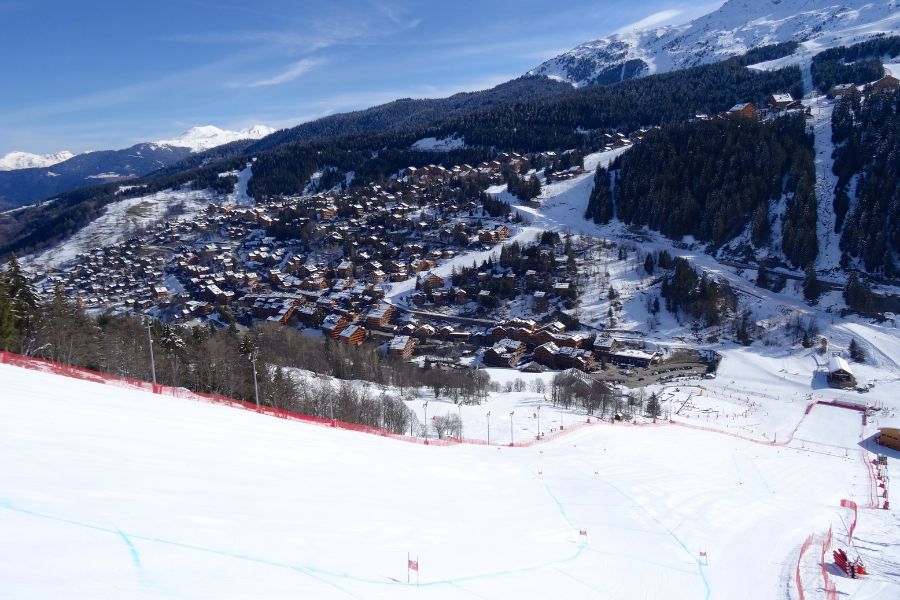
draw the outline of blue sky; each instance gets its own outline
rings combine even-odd
[[[124,147],[140,141],[171,138],[192,126],[210,124],[233,130],[257,123],[285,127],[332,113],[367,107],[402,97],[441,97],[460,91],[483,89],[520,75],[545,60],[580,43],[631,26],[685,21],[713,9],[722,2],[699,5],[679,1],[587,0],[448,1],[376,0],[266,0],[244,1],[190,0],[145,2],[86,0],[0,0],[0,56],[4,57],[2,92],[0,96],[0,155],[15,150],[43,153],[61,150],[81,151]]]

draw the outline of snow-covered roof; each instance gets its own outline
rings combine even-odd
[[[642,350],[630,348],[625,348],[616,351],[613,356],[624,357],[629,357],[638,358],[642,359],[649,360],[653,359],[657,354],[657,353],[650,354]]]
[[[410,341],[410,337],[406,335],[401,335],[393,338],[390,343],[390,348],[393,350],[404,350]]]
[[[839,356],[833,355],[829,361],[829,372],[844,371],[851,375],[853,374],[852,370],[850,366],[846,360]]]
[[[773,101],[777,103],[781,103],[783,102],[788,103],[793,102],[793,97],[788,93],[777,93],[772,95]]]

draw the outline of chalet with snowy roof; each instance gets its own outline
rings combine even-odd
[[[852,388],[857,384],[851,367],[845,359],[834,354],[829,361],[827,380],[831,387],[840,388]]]
[[[877,92],[900,89],[900,81],[890,73],[877,81],[871,84],[872,89]]]
[[[768,97],[767,103],[770,108],[775,111],[791,110],[801,107],[801,103],[797,100],[789,93],[776,93],[778,94],[773,94]]]
[[[403,359],[411,358],[415,342],[413,338],[407,335],[398,335],[392,339],[389,345],[389,355],[399,357]]]
[[[851,83],[845,83],[843,84],[839,84],[832,86],[828,92],[828,96],[835,97],[841,97],[852,94],[854,92],[858,90],[855,85]]]
[[[483,243],[495,243],[508,238],[510,232],[506,226],[502,225],[492,230],[480,230],[478,233],[479,240]]]
[[[534,352],[534,361],[545,366],[556,369],[567,369],[574,368],[583,371],[589,371],[594,368],[594,359],[593,354],[589,351],[573,347],[559,347],[553,342],[547,342],[537,347]]]
[[[339,334],[338,338],[339,340],[352,346],[359,346],[366,340],[366,331],[363,327],[353,324],[355,325],[350,325]]]
[[[729,117],[734,118],[759,119],[759,111],[752,103],[746,102],[748,103],[741,103],[737,104],[728,110],[726,114]]]
[[[610,353],[609,357],[610,361],[621,366],[631,366],[645,368],[657,363],[661,360],[662,355],[659,351],[649,352],[644,350],[633,348],[622,348]]]
[[[519,341],[508,339],[504,339],[499,341],[483,353],[483,361],[485,365],[497,367],[512,368],[516,367],[521,360],[525,350],[525,344]]]
[[[322,321],[321,328],[324,335],[333,338],[338,338],[339,336],[350,324],[347,318],[343,315],[339,313],[331,313]]]
[[[444,279],[440,276],[430,271],[421,278],[421,285],[433,288],[439,288],[444,286]]]
[[[390,323],[395,311],[394,306],[387,304],[383,304],[371,310],[366,316],[366,325],[372,328],[381,329],[390,327]]]

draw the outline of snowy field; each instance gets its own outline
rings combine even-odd
[[[837,500],[867,491],[867,472],[860,461],[799,448],[768,446],[687,428],[598,425],[536,447],[516,449],[478,446],[432,447],[280,420],[221,406],[194,403],[0,365],[0,386],[8,391],[0,401],[0,577],[0,597],[29,598],[461,598],[788,598],[799,544],[810,533],[837,523]],[[897,598],[898,551],[885,543],[882,570],[856,590],[865,598]],[[840,444],[859,440],[859,421],[844,423],[822,415],[825,422],[809,421],[810,435],[841,436]],[[880,515],[861,519],[857,537],[874,541],[896,539],[896,521]],[[420,560],[420,586],[406,584],[407,552]]]

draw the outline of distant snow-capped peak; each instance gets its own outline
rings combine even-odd
[[[75,156],[72,152],[67,151],[63,151],[51,154],[39,155],[26,152],[14,151],[0,157],[0,171],[9,171],[21,169],[41,167],[48,167],[67,160]]]
[[[275,132],[275,129],[264,125],[255,125],[238,131],[224,130],[214,126],[209,125],[194,127],[173,139],[156,141],[155,144],[190,148],[194,153],[239,140],[254,139],[259,139]]]
[[[801,42],[804,50],[812,52],[839,45],[849,45],[869,38],[878,33],[900,34],[900,0],[728,0],[717,10],[685,24],[622,32],[585,43],[542,64],[530,71],[528,75],[543,75],[581,87],[597,83],[604,84],[723,60],[760,46],[790,41]]]

